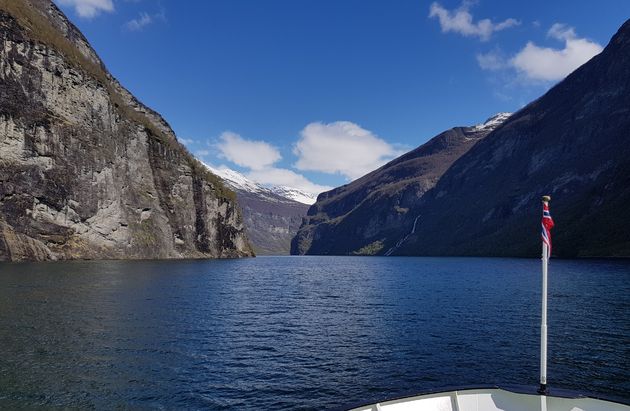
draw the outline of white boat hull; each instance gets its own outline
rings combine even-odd
[[[630,411],[630,406],[614,402],[591,398],[570,398],[517,393],[497,388],[481,389],[460,390],[414,396],[353,408],[352,411],[498,411]]]

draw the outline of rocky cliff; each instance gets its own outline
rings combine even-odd
[[[294,200],[294,198],[298,198],[303,201],[310,201],[313,196],[296,189],[282,186],[266,187],[249,179],[240,173],[226,168],[218,169],[210,168],[212,172],[222,178],[225,184],[236,193],[243,215],[246,232],[257,255],[289,255],[291,241],[296,234],[310,205]]]
[[[37,260],[83,258],[181,258],[236,257],[252,255],[234,193],[224,187],[220,180],[194,159],[177,140],[169,125],[157,114],[139,102],[111,76],[87,41],[54,4],[47,0],[0,0],[0,183],[0,260]]]
[[[274,194],[270,195],[263,195],[236,191],[239,203],[241,206],[247,234],[250,239],[255,252],[260,255],[289,255],[291,242],[297,232],[309,206]]]
[[[477,144],[456,162],[410,214],[420,216],[415,231],[398,250],[397,254],[416,255],[508,255],[531,256],[540,255],[540,195],[551,194],[551,212],[556,224],[553,231],[554,255],[566,257],[606,256],[630,256],[630,19],[620,29],[601,54],[593,58],[539,98],[515,114],[503,125]],[[414,222],[409,218],[405,223],[410,227]]]
[[[291,254],[337,254],[372,255],[385,253],[411,230],[408,221],[416,217],[412,210],[417,206],[425,193],[432,188],[447,169],[474,145],[503,123],[509,117],[510,113],[499,113],[482,124],[470,127],[458,127],[445,131],[421,146],[374,171],[342,187],[320,194],[316,202],[310,209],[292,243]]]

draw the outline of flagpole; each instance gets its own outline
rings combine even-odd
[[[540,386],[538,392],[543,395],[547,395],[547,284],[549,252],[549,247],[543,240],[542,245],[542,306],[541,315],[541,324],[540,359]],[[551,197],[548,196],[543,196],[542,201],[545,209]]]
[[[542,248],[542,306],[541,321],[540,362],[540,384],[539,393],[543,394],[547,394],[547,316],[547,282],[548,260],[548,249],[547,245],[543,243]]]

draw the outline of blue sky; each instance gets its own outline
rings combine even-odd
[[[496,112],[515,111],[534,99],[605,46],[630,13],[629,0],[580,1],[480,1],[260,0],[222,0],[196,1],[156,0],[55,0],[84,33],[115,77],[144,103],[161,113],[192,152],[211,165],[232,167],[263,183],[291,185],[314,191],[346,183],[453,126],[477,124]]]

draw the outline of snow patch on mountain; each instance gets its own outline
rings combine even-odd
[[[271,201],[277,201],[277,196],[290,200],[310,205],[315,203],[317,197],[316,193],[307,192],[303,190],[292,187],[282,186],[265,186],[250,179],[241,173],[226,167],[216,168],[205,164],[210,171],[220,177],[231,189],[243,191],[251,193],[255,193],[265,197]]]
[[[291,199],[301,203],[310,205],[315,203],[317,198],[317,194],[309,192],[299,189],[291,187],[283,186],[274,186],[269,188],[274,193],[283,197]]]
[[[483,123],[474,126],[472,130],[476,132],[479,131],[484,131],[490,129],[494,129],[506,121],[513,113],[507,112],[501,112],[494,115],[489,118]]]
[[[213,173],[220,177],[232,189],[245,191],[253,193],[263,193],[269,190],[262,185],[249,179],[244,175],[234,170],[227,168],[228,167],[215,168],[206,164],[206,167]]]

